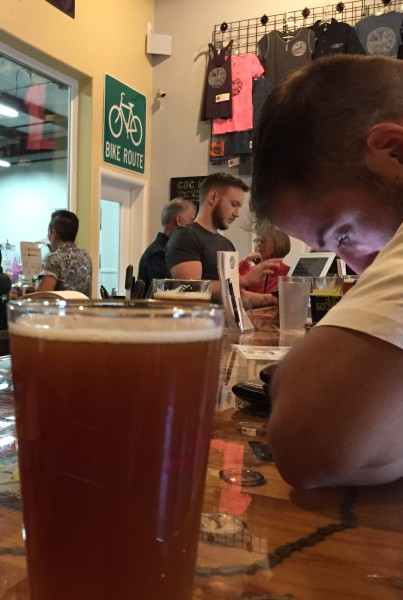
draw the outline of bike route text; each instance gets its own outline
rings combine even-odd
[[[115,144],[111,142],[105,141],[105,153],[106,157],[121,163],[128,165],[137,167],[143,170],[144,166],[144,154],[124,148],[122,153],[122,148],[119,144]]]

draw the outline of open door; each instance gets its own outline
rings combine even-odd
[[[134,274],[137,278],[138,263],[147,242],[148,214],[146,204],[146,182],[137,178],[124,175],[114,175],[101,169],[100,222],[100,249],[98,279],[98,290],[102,284],[110,294],[114,287],[119,295],[124,295],[125,272],[128,264],[132,264],[134,268]]]

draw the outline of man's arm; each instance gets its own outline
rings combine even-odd
[[[174,279],[201,279],[202,275],[202,263],[198,261],[187,261],[174,266],[170,269],[171,274]],[[220,282],[216,280],[212,282],[212,301],[217,303],[220,299],[221,293],[220,286]]]
[[[44,275],[39,277],[38,277],[37,281],[35,285],[35,291],[54,291],[57,283],[56,278],[50,275]]]
[[[260,281],[269,273],[273,273],[273,269],[280,261],[280,259],[269,259],[252,268],[249,272],[239,276],[240,284],[241,289]],[[202,276],[202,262],[194,260],[181,263],[172,267],[170,271],[173,278],[178,279],[200,279]],[[277,304],[277,300],[269,294],[256,294],[249,292],[251,298],[252,306],[256,307],[265,306],[272,304]],[[212,281],[212,301],[216,302],[220,301],[221,295],[221,288],[219,280]]]
[[[272,387],[273,408],[268,427],[268,437],[280,473],[291,485],[308,488],[329,485],[370,485],[388,482],[403,477],[403,350],[377,338],[355,331],[332,326],[321,326],[313,329],[280,363],[273,378]]]

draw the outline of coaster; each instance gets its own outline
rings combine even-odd
[[[235,468],[222,470],[219,473],[220,478],[227,483],[240,485],[246,487],[255,487],[264,485],[266,481],[262,474],[248,469],[238,469]]]
[[[201,523],[200,527],[201,531],[211,534],[230,535],[234,535],[242,532],[245,527],[244,523],[238,518],[225,513],[202,513],[201,518]]]

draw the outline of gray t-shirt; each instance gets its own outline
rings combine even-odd
[[[355,28],[359,38],[367,54],[372,55],[383,55],[397,57],[399,45],[402,43],[400,30],[402,25],[403,15],[395,11],[380,15],[372,15],[361,20],[356,23]]]
[[[169,239],[166,249],[166,265],[169,270],[173,267],[184,262],[193,261],[201,262],[202,266],[202,279],[218,280],[217,251],[236,251],[231,241],[218,233],[212,233],[194,221],[193,223],[177,228]]]
[[[265,76],[269,81],[273,85],[279,82],[289,73],[297,69],[302,67],[307,63],[311,61],[314,49],[315,35],[313,31],[309,28],[301,27],[296,31],[288,35],[276,30],[274,30],[263,36],[258,42],[258,50],[265,67]]]

